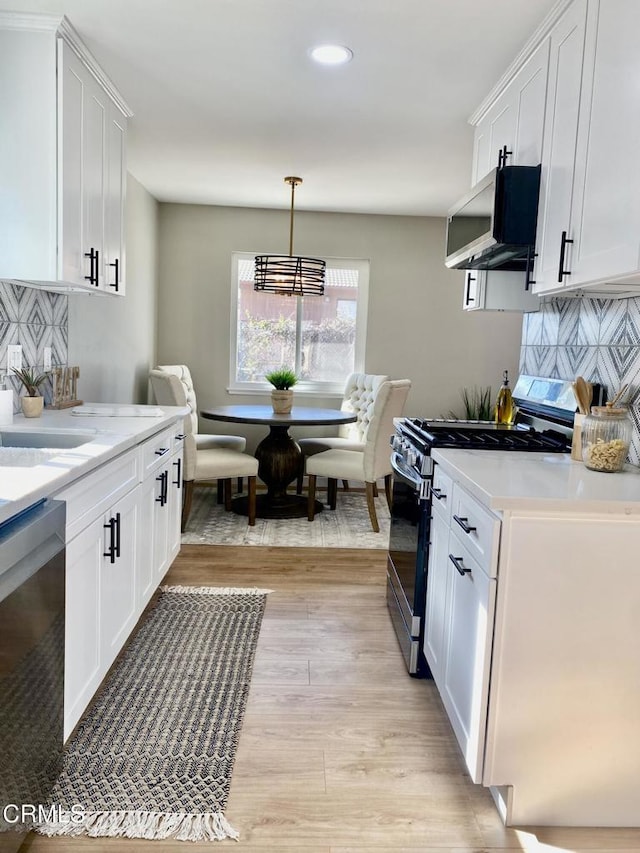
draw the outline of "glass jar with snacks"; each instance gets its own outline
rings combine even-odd
[[[585,466],[592,470],[603,472],[617,472],[623,469],[629,449],[632,431],[632,423],[627,408],[608,406],[595,406],[591,408],[591,413],[585,417],[582,427],[582,456]]]

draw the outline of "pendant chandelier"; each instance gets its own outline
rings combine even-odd
[[[257,255],[255,259],[254,290],[274,293],[282,295],[298,296],[323,295],[326,264],[323,259],[297,256],[293,256],[293,232],[295,187],[303,182],[300,177],[288,176],[283,179],[291,188],[289,255]]]

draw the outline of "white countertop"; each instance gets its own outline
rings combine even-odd
[[[573,512],[640,514],[640,468],[628,465],[623,472],[613,473],[594,472],[586,468],[581,462],[572,460],[568,454],[546,454],[523,452],[447,449],[433,449],[432,455],[435,462],[483,504],[494,511],[515,510],[526,510]]]
[[[184,417],[190,411],[185,407],[141,407],[133,409],[159,412],[153,417],[121,417],[72,414],[72,410],[44,410],[43,415],[36,419],[15,415],[11,425],[0,426],[0,432],[44,432],[51,430],[73,433],[92,432],[96,437],[78,447],[40,454],[43,458],[38,462],[38,453],[24,453],[26,465],[0,465],[0,523],[34,503],[51,495],[75,480]],[[99,408],[101,404],[86,404],[88,408]]]

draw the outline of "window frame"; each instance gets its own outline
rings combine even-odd
[[[354,372],[364,372],[368,311],[370,260],[362,258],[325,257],[327,269],[358,269],[358,292],[356,302],[356,327],[354,351]],[[263,395],[271,391],[272,387],[266,380],[261,382],[236,381],[237,363],[238,293],[238,268],[240,260],[253,260],[259,252],[233,252],[231,258],[230,340],[229,381],[227,388],[228,394]],[[344,382],[315,381],[299,381],[295,386],[296,395],[321,396],[342,396],[344,391]],[[297,299],[296,316],[297,337],[301,335],[302,297],[291,297]],[[323,297],[311,296],[306,299],[314,299]]]

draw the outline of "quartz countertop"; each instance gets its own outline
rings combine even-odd
[[[508,511],[533,511],[596,513],[640,515],[640,468],[628,464],[623,472],[611,473],[596,472],[588,469],[579,461],[571,460],[569,454],[558,454],[452,449],[433,449],[432,454],[434,461],[484,505],[495,512]]]
[[[43,415],[36,419],[15,415],[12,424],[0,426],[0,433],[31,432],[40,433],[49,431],[64,432],[68,434],[92,433],[90,441],[76,447],[56,450],[37,448],[22,448],[0,447],[0,524],[34,503],[55,493],[65,486],[177,421],[190,411],[185,407],[125,407],[124,411],[137,412],[138,416],[126,417],[113,416],[117,407],[103,407],[108,414],[73,414],[71,409],[61,410],[44,410]],[[100,411],[100,404],[87,404],[87,410]],[[139,416],[152,412],[153,416]]]

